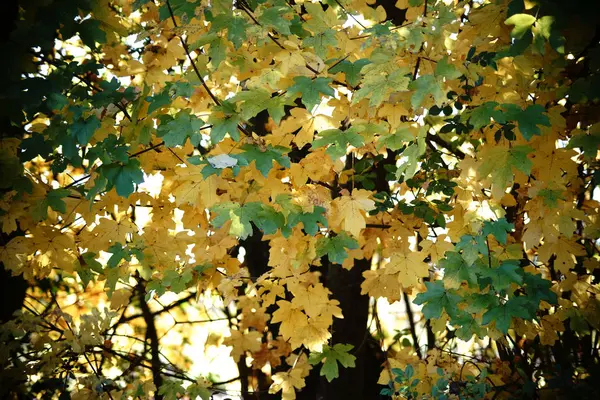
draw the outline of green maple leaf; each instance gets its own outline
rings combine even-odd
[[[238,165],[242,166],[249,165],[253,160],[256,167],[266,178],[273,167],[273,161],[276,161],[281,167],[290,168],[290,161],[288,156],[284,155],[290,150],[281,146],[274,146],[269,145],[264,148],[261,148],[255,145],[247,144],[240,148],[244,151],[234,156],[234,158],[238,159]]]
[[[66,204],[62,199],[68,196],[71,192],[67,189],[62,188],[58,189],[53,189],[47,192],[45,198],[40,201],[36,203],[32,209],[32,216],[35,221],[40,221],[45,220],[48,216],[48,207],[57,212],[62,213],[66,213],[67,209]]]
[[[189,46],[190,50],[194,50],[201,47],[208,45],[210,46],[207,52],[211,60],[211,65],[213,69],[217,69],[220,63],[226,58],[227,52],[227,46],[224,40],[215,32],[211,32],[202,36],[192,44]]]
[[[236,203],[228,202],[226,203],[218,204],[212,207],[211,210],[216,213],[216,217],[212,221],[212,225],[218,228],[222,226],[226,221],[231,221],[231,225],[228,233],[243,240],[252,235],[253,231],[252,224],[252,212],[245,212],[244,207]]]
[[[285,219],[283,215],[270,206],[259,202],[251,202],[243,205],[242,210],[244,217],[250,219],[264,234],[275,234],[279,228],[283,227],[285,223]]]
[[[50,93],[47,97],[46,103],[50,109],[55,110],[60,110],[64,107],[69,104],[69,102],[68,97],[67,97],[61,93]]]
[[[291,234],[293,227],[300,223],[302,223],[305,232],[313,236],[319,231],[319,223],[326,227],[327,227],[327,219],[325,215],[326,208],[318,206],[314,206],[313,212],[309,213],[304,213],[301,206],[293,203],[291,195],[283,194],[279,194],[275,201],[282,209],[282,212],[286,219],[286,226],[282,229],[282,233],[287,237]]]
[[[322,352],[318,353],[310,353],[309,362],[312,366],[323,362],[320,372],[320,375],[325,377],[330,382],[339,376],[339,370],[338,363],[346,368],[351,368],[355,367],[355,363],[356,357],[348,352],[353,349],[354,345],[337,343],[332,347],[325,345]]]
[[[238,124],[240,123],[240,119],[237,115],[233,115],[227,117],[223,119],[210,117],[208,122],[212,127],[210,132],[211,142],[214,144],[219,143],[228,133],[233,140],[238,141],[240,137],[238,129]]]
[[[455,79],[461,76],[462,74],[456,67],[455,65],[448,62],[448,56],[444,56],[442,59],[437,62],[435,72],[435,76],[437,77],[439,76],[444,77],[449,80]]]
[[[504,261],[499,267],[493,268],[481,268],[480,275],[485,278],[488,278],[496,291],[507,290],[511,284],[515,283],[520,285],[523,281],[522,271],[523,271],[518,262],[514,261]]]
[[[423,305],[422,312],[425,318],[429,319],[434,318],[440,318],[443,309],[447,314],[451,316],[455,314],[458,309],[457,305],[462,299],[460,295],[455,294],[453,290],[446,289],[442,281],[437,281],[433,282],[425,282],[426,291],[418,294],[413,302],[418,305]]]
[[[136,159],[130,159],[125,163],[113,163],[100,166],[97,170],[99,178],[94,188],[91,189],[88,195],[88,199],[92,199],[96,194],[102,190],[109,190],[115,187],[118,195],[124,197],[128,197],[135,191],[135,184],[141,184],[144,180],[143,172],[140,168],[140,162]]]
[[[267,109],[269,102],[271,99],[271,93],[265,89],[259,88],[239,92],[227,101],[234,103],[241,102],[240,108],[241,110],[240,114],[245,121],[255,116],[263,110]]]
[[[45,158],[54,151],[54,147],[51,141],[45,139],[44,135],[40,134],[36,132],[32,132],[31,136],[21,141],[20,148],[19,158],[22,162],[31,160],[39,155]]]
[[[169,5],[163,4],[159,10],[159,17],[161,21],[163,21],[171,18],[171,12],[172,9],[173,15],[181,17],[188,21],[192,19],[195,15],[195,9],[200,5],[196,2],[190,2],[187,0],[169,0]],[[170,5],[171,11],[169,7]]]
[[[477,283],[477,277],[476,273],[478,269],[473,266],[468,265],[460,254],[456,252],[446,252],[445,258],[440,261],[438,267],[444,269],[444,281],[449,283],[448,288],[459,288],[461,284],[465,280],[469,285],[469,287],[474,287]]]
[[[489,124],[492,118],[497,122],[502,124],[507,122],[505,118],[502,111],[497,109],[499,104],[493,101],[489,101],[473,109],[470,115],[469,123],[474,126],[474,129],[479,130],[480,128]]]
[[[555,208],[558,204],[558,200],[565,200],[562,189],[558,189],[542,188],[536,195],[543,198],[544,205],[551,208]]]
[[[184,97],[188,98],[192,96],[194,89],[192,85],[189,82],[179,81],[177,82],[169,82],[161,92],[153,96],[148,96],[146,99],[150,104],[148,108],[148,114],[169,104],[178,97]]]
[[[462,258],[466,261],[468,265],[472,265],[480,256],[480,254],[486,255],[488,254],[487,245],[485,240],[482,236],[478,235],[463,235],[460,240],[456,245],[455,249],[462,252]]]
[[[535,16],[527,14],[515,14],[503,22],[507,25],[515,25],[511,32],[511,36],[516,39],[521,39],[526,33],[530,31],[532,27],[536,20]]]
[[[326,254],[328,255],[329,261],[333,263],[342,264],[348,255],[346,249],[355,249],[359,248],[358,242],[353,238],[342,232],[342,233],[332,237],[320,237],[317,243],[317,256],[321,257]]]
[[[345,74],[346,81],[350,86],[354,87],[359,84],[361,76],[360,70],[364,67],[372,62],[368,59],[363,58],[353,62],[347,60],[343,60],[333,67],[329,69],[329,73],[335,74],[341,72]]]
[[[81,119],[74,121],[70,126],[68,130],[71,135],[76,139],[78,143],[84,145],[88,144],[95,131],[100,128],[101,122],[94,114],[85,119]]]
[[[469,313],[476,314],[481,313],[495,307],[499,304],[499,297],[493,292],[489,292],[487,293],[473,293],[466,296],[463,302],[466,306],[463,311]]]
[[[290,12],[290,8],[282,6],[273,6],[263,10],[262,14],[258,17],[258,21],[264,26],[272,28],[282,34],[287,35],[291,34],[290,28],[291,22],[284,16]]]
[[[551,304],[557,304],[558,298],[557,294],[551,290],[552,282],[541,277],[541,275],[535,275],[530,273],[526,273],[522,276],[528,297],[537,305],[543,300]]]
[[[507,240],[507,233],[514,229],[514,224],[510,223],[504,218],[501,218],[495,221],[485,221],[483,226],[483,230],[482,232],[484,236],[491,234],[495,237],[498,242],[502,244],[506,244]]]
[[[186,391],[180,383],[173,380],[166,380],[160,387],[158,393],[163,396],[164,400],[178,400],[180,395],[186,393]],[[185,1],[187,0],[182,0]]]
[[[246,21],[243,17],[232,17],[228,22],[227,27],[228,31],[227,38],[233,43],[236,50],[240,48],[243,43],[247,40],[247,30],[250,25]]]
[[[180,274],[176,271],[172,270],[166,270],[161,281],[161,282],[164,287],[168,287],[170,291],[175,293],[179,293],[187,289],[189,283],[192,281],[193,277],[192,273],[189,269]]]
[[[110,268],[115,268],[119,265],[122,260],[131,261],[131,255],[127,248],[119,243],[115,243],[109,247],[108,251],[111,255],[107,262],[107,266]]]
[[[410,83],[409,88],[415,91],[411,97],[411,104],[413,109],[417,109],[422,103],[425,98],[431,94],[434,98],[436,104],[442,104],[446,99],[445,93],[442,89],[439,82],[434,75],[423,75]]]
[[[357,133],[357,128],[354,127],[344,131],[337,129],[328,129],[319,133],[319,138],[312,142],[312,146],[314,149],[325,146],[329,146],[325,152],[333,159],[340,158],[346,154],[348,146],[351,145],[355,147],[359,147],[363,145],[364,141],[361,135]]]
[[[384,97],[392,91],[396,92],[408,90],[410,79],[407,75],[408,70],[405,68],[399,68],[387,73],[380,73],[374,68],[373,73],[369,73],[364,76],[361,82],[361,88],[355,92],[351,102],[355,104],[364,98],[369,98],[369,107],[378,107],[384,101]]]
[[[212,397],[212,391],[198,383],[194,383],[187,387],[186,389],[190,399],[197,399],[198,397],[202,400],[209,400],[214,397]]]
[[[272,234],[285,225],[285,219],[283,215],[267,205],[257,202],[246,203],[242,205],[231,202],[219,204],[212,207],[211,211],[215,213],[215,217],[211,221],[212,225],[218,228],[224,225],[227,221],[231,221],[229,233],[234,236],[244,239],[252,235],[253,231],[252,222],[262,231],[266,234]]]
[[[509,299],[506,303],[497,305],[486,312],[482,317],[482,325],[487,325],[494,321],[497,329],[504,334],[508,333],[509,328],[513,318],[531,319],[531,315],[527,308],[523,306],[522,299],[521,301],[518,297]]]
[[[102,44],[106,43],[106,33],[100,28],[101,24],[100,20],[91,19],[87,19],[79,24],[78,29],[80,38],[83,43],[92,49],[96,48],[96,43]]]
[[[513,178],[513,168],[520,171],[526,175],[530,174],[533,163],[527,156],[534,149],[525,145],[515,146],[507,150],[499,147],[491,150],[481,166],[479,167],[478,172],[482,177],[492,176],[492,184],[504,188]]]
[[[267,110],[269,114],[278,125],[285,114],[284,106],[289,102],[284,96],[274,96],[273,98],[271,91],[260,88],[244,91],[238,92],[237,94],[228,100],[228,102],[236,103],[240,102],[240,114],[242,119],[248,120],[255,116],[263,110]]]
[[[540,135],[541,133],[540,129],[537,125],[550,126],[550,121],[548,117],[545,113],[545,109],[542,105],[537,104],[533,105],[530,105],[519,114],[516,120],[520,131],[526,140],[530,140],[535,135]]]
[[[472,337],[475,333],[479,338],[483,338],[485,335],[485,330],[480,326],[479,321],[469,314],[464,312],[460,312],[458,316],[452,318],[450,322],[453,326],[458,326],[458,328],[455,332],[457,338],[462,339],[460,340],[469,341]]]
[[[248,23],[243,17],[235,16],[231,14],[219,14],[211,20],[209,19],[211,23],[210,32],[218,32],[223,29],[227,29],[227,39],[232,42],[237,51],[247,39],[247,30],[250,25]]]
[[[399,180],[401,177],[405,180],[411,179],[415,174],[417,170],[418,166],[418,159],[424,154],[425,150],[424,146],[423,146],[418,143],[412,143],[401,153],[402,155],[403,161],[401,162],[396,171],[396,176]]]
[[[219,143],[225,136],[228,133],[233,140],[238,141],[240,137],[238,129],[238,124],[240,123],[241,119],[238,113],[235,105],[228,100],[220,102],[222,103],[218,106],[214,106],[212,110],[214,111],[221,112],[225,115],[225,118],[217,117],[212,113],[208,120],[208,124],[212,124],[210,135],[212,144]]]
[[[301,212],[289,215],[287,224],[290,228],[293,227],[299,223],[303,223],[303,228],[306,233],[313,236],[319,231],[319,224],[327,228],[327,219],[325,215],[325,208],[319,206],[315,206],[312,213],[305,213]]]
[[[173,117],[169,115],[162,115],[159,119],[161,122],[157,130],[157,136],[163,139],[167,147],[183,146],[189,137],[191,144],[198,147],[201,137],[199,130],[204,124],[204,121],[193,115],[188,111],[180,111]]]
[[[327,96],[334,96],[335,92],[329,85],[333,79],[320,77],[314,79],[304,76],[294,77],[294,83],[287,91],[289,95],[294,95],[301,94],[302,103],[306,106],[307,110],[312,110],[314,106],[320,103],[320,94],[323,94]]]
[[[574,135],[570,140],[567,148],[571,149],[576,148],[580,148],[584,155],[585,159],[590,160],[595,158],[600,147],[600,129],[596,132],[591,132],[590,134],[582,133]]]
[[[379,150],[383,147],[395,151],[414,141],[414,137],[409,126],[401,126],[394,132],[390,134],[384,134],[379,137],[377,143],[377,149]]]
[[[337,40],[335,35],[335,31],[331,29],[328,29],[322,32],[318,33],[317,32],[314,36],[310,36],[304,39],[303,43],[305,48],[313,48],[318,56],[324,59],[326,58],[328,50],[333,47],[337,46]]]

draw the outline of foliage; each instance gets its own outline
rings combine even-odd
[[[600,68],[597,6],[589,1],[457,0],[83,0],[14,1],[6,15],[1,116],[0,161],[5,177],[0,188],[0,260],[5,270],[28,281],[27,295],[0,329],[0,394],[50,398],[208,398],[217,391],[264,398],[406,398],[463,399],[598,395],[600,310],[598,169]],[[218,372],[211,371],[212,359],[222,364]]]

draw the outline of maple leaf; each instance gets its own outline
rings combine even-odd
[[[64,213],[67,211],[66,204],[62,199],[70,194],[70,191],[67,189],[55,189],[48,191],[44,199],[43,199],[32,208],[32,215],[35,221],[40,221],[45,220],[48,216],[48,207],[57,212]]]
[[[475,286],[478,281],[476,274],[478,270],[475,266],[467,264],[462,256],[455,252],[448,252],[445,258],[440,261],[438,267],[444,269],[444,285],[452,289],[456,289],[460,287],[463,281],[466,281],[470,287]]]
[[[301,331],[308,326],[309,323],[307,315],[301,310],[301,306],[284,300],[281,300],[276,302],[279,308],[272,314],[271,323],[281,323],[279,333],[287,340],[291,340],[292,350],[300,346],[304,340],[309,339],[302,336]]]
[[[385,270],[387,274],[398,274],[398,280],[400,284],[405,287],[413,286],[419,283],[419,279],[429,275],[429,266],[423,261],[425,257],[424,253],[419,252],[405,251],[405,252],[392,253],[389,264],[386,265]]]
[[[261,347],[261,333],[257,331],[250,331],[246,333],[236,330],[232,330],[229,337],[224,339],[223,344],[232,348],[231,355],[237,362],[246,351],[252,352],[259,351]]]
[[[352,62],[345,60],[341,61],[328,70],[331,74],[342,72],[345,74],[345,78],[349,85],[353,87],[357,86],[360,81],[361,76],[360,72],[363,67],[371,63],[370,59],[363,59],[365,58]]]
[[[331,262],[339,264],[342,264],[348,255],[346,248],[347,249],[355,249],[359,248],[358,242],[356,240],[342,232],[342,233],[332,237],[320,237],[317,246],[317,255],[321,257],[326,254]]]
[[[515,25],[511,32],[511,35],[513,38],[520,39],[528,32],[536,21],[536,17],[532,15],[526,14],[515,14],[503,22],[507,25]]]
[[[427,289],[425,292],[417,294],[414,303],[418,305],[423,305],[422,311],[424,316],[428,319],[440,317],[443,309],[450,315],[454,315],[457,310],[457,304],[462,298],[450,290],[445,289],[443,282],[439,281],[433,282],[424,282]]]
[[[285,35],[291,35],[290,27],[291,23],[290,23],[289,19],[285,18],[286,14],[290,13],[290,8],[283,6],[274,6],[267,8],[263,9],[262,13],[258,17],[258,21],[265,26],[270,27]]]
[[[507,185],[513,180],[513,168],[529,176],[533,162],[528,158],[528,154],[534,149],[528,146],[523,145],[521,146],[515,146],[511,148],[499,147],[491,147],[482,151],[483,161],[477,172],[483,177],[492,176],[492,192],[494,197],[501,198]]]
[[[410,83],[409,88],[415,90],[411,97],[411,104],[413,109],[417,109],[422,103],[426,96],[432,95],[437,105],[440,104],[446,99],[445,93],[440,86],[440,82],[432,75],[423,75]]]
[[[491,234],[502,244],[506,244],[507,240],[507,233],[514,229],[514,224],[510,223],[504,218],[501,218],[495,221],[486,221],[484,222],[482,234],[485,236]]]
[[[306,107],[308,111],[311,111],[316,105],[320,103],[320,94],[332,97],[336,94],[333,89],[329,86],[333,79],[320,77],[313,79],[303,76],[298,76],[294,78],[294,85],[290,86],[287,91],[289,95],[294,95],[301,94],[301,98],[302,102]]]
[[[157,137],[162,137],[167,147],[183,146],[188,138],[194,146],[199,145],[201,137],[198,130],[204,125],[204,121],[189,113],[189,111],[180,111],[173,117],[166,115],[162,115],[160,118],[161,123],[158,128],[157,133]]]
[[[538,248],[538,255],[543,262],[548,262],[552,254],[556,254],[556,259],[554,263],[557,269],[566,275],[575,265],[577,256],[586,256],[586,250],[582,245],[571,240],[561,237],[561,238],[553,242],[548,241]]]
[[[356,357],[348,352],[354,348],[353,345],[337,343],[333,347],[325,346],[324,347],[322,352],[312,353],[309,358],[309,363],[313,365],[324,363],[320,371],[320,375],[325,377],[330,382],[339,376],[339,370],[338,363],[344,367],[349,368],[355,367],[355,363]]]
[[[290,168],[290,162],[289,158],[283,154],[289,151],[289,149],[279,146],[273,147],[270,145],[263,149],[255,145],[246,144],[240,148],[244,151],[236,155],[233,157],[237,158],[240,165],[248,165],[254,161],[254,164],[259,171],[266,177],[271,169],[273,168],[273,160],[283,167]]]
[[[501,332],[505,334],[507,333],[513,319],[514,318],[519,318],[530,319],[531,317],[529,313],[518,298],[511,298],[506,303],[497,305],[486,312],[482,317],[482,324],[487,325],[494,321],[496,327]]]
[[[202,173],[202,169],[196,167],[180,168],[179,170],[178,177],[182,183],[175,188],[172,193],[178,206],[185,204],[196,205],[202,205],[209,208],[218,202],[219,198],[217,194],[217,177],[214,175],[204,178]]]
[[[358,132],[360,128],[351,128],[351,129],[344,131],[337,129],[329,129],[319,132],[319,138],[313,141],[312,146],[314,148],[318,148],[324,146],[328,146],[326,153],[333,158],[338,158],[346,154],[348,146],[361,147],[364,142],[362,137]]]
[[[410,72],[404,68],[398,68],[395,70],[387,73],[371,72],[366,74],[361,81],[361,88],[355,92],[351,102],[357,103],[364,98],[369,98],[369,107],[377,107],[385,100],[385,96],[392,91],[405,91],[409,88],[410,78],[406,75]],[[372,66],[368,64],[367,68]]]
[[[293,142],[300,148],[307,144],[313,142],[314,134],[315,131],[323,131],[324,129],[332,127],[331,120],[330,118],[324,115],[314,115],[305,109],[296,107],[290,110],[290,116],[283,121],[277,129],[277,133],[284,134],[291,133],[297,131],[294,136]]]
[[[401,288],[398,279],[390,279],[389,275],[385,273],[385,269],[375,271],[369,270],[363,272],[364,281],[361,284],[361,294],[367,294],[372,297],[377,298],[382,297],[387,298],[390,303],[392,303],[399,300],[401,296]]]
[[[369,198],[372,196],[371,192],[361,189],[354,189],[350,196],[343,196],[336,198],[333,202],[336,209],[336,215],[333,219],[335,225],[340,225],[342,229],[350,233],[355,237],[359,236],[361,231],[366,227],[366,214],[370,211],[375,209],[375,202]]]
[[[280,390],[282,393],[282,400],[292,400],[296,399],[296,395],[295,390],[305,388],[305,381],[301,370],[293,368],[286,372],[278,372],[272,375],[273,382],[269,388],[269,393],[274,394],[278,393]]]
[[[444,256],[446,252],[454,249],[454,245],[446,240],[443,240],[447,237],[445,235],[441,235],[437,237],[435,242],[429,240],[425,240],[421,242],[422,251],[430,256],[432,263],[437,264]]]

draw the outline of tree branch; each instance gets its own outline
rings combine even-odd
[[[153,378],[153,382],[157,389],[155,396],[155,400],[162,400],[163,396],[158,393],[163,383],[163,379],[161,373],[161,366],[159,345],[159,341],[154,320],[154,316],[149,307],[145,299],[145,287],[141,278],[137,288],[138,292],[138,298],[140,303],[140,307],[142,311],[142,315],[146,324],[146,338],[150,341],[151,361],[151,367]]]
[[[411,303],[407,296],[406,292],[403,292],[403,298],[405,303],[407,316],[409,321],[411,336],[413,340],[413,344],[417,355],[420,359],[424,359],[419,345],[417,336],[416,331],[416,325],[414,319],[414,315],[411,308]]]

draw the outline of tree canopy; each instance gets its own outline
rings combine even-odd
[[[0,333],[0,395],[8,398],[111,399],[211,399],[221,393],[246,399],[518,399],[598,396],[600,314],[599,185],[600,105],[600,10],[593,0],[518,0],[10,0],[2,16],[0,112],[0,212],[3,309]]]

